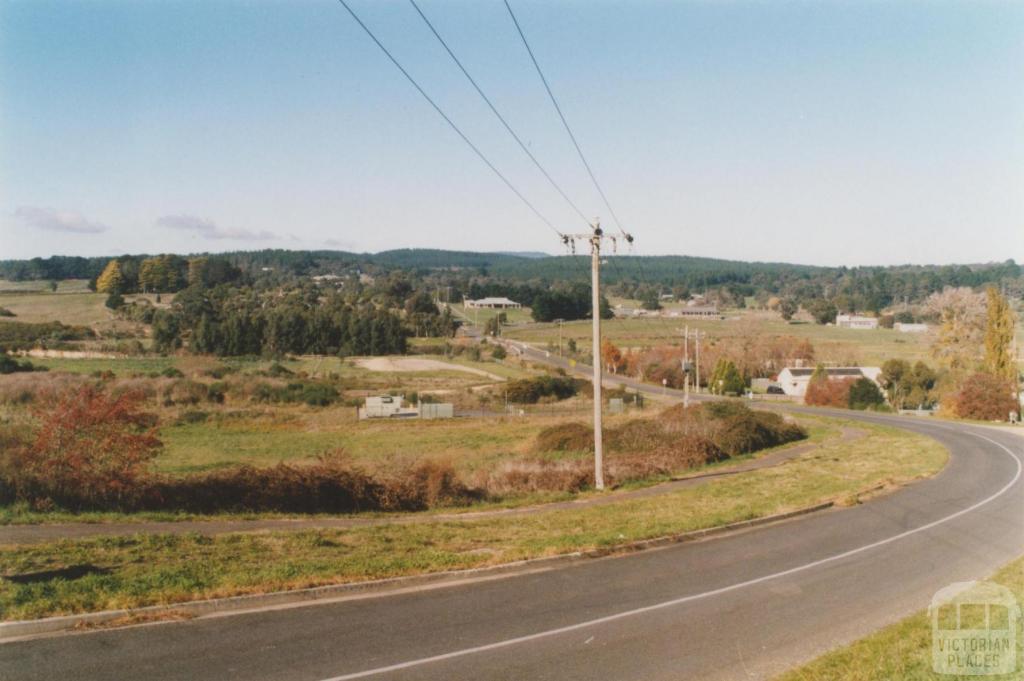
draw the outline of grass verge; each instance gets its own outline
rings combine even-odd
[[[527,516],[293,532],[207,536],[199,534],[108,537],[0,548],[0,574],[20,580],[0,579],[0,611],[5,619],[21,619],[230,596],[480,566],[618,545],[780,513],[832,499],[854,500],[858,493],[884,484],[895,485],[938,472],[947,460],[947,451],[929,438],[885,427],[857,425],[869,431],[869,436],[852,441],[833,440],[785,465],[746,473],[665,495],[576,510],[553,511]],[[75,578],[61,576],[60,570],[76,567]]]
[[[808,664],[776,677],[775,681],[918,681],[952,681],[956,679],[977,678],[935,674],[932,670],[932,631],[927,611],[922,611],[854,643],[826,654]],[[1012,562],[993,575],[990,580],[1011,590],[1019,603],[1024,603],[1024,557]],[[1022,677],[1018,674],[984,677],[1008,681]]]

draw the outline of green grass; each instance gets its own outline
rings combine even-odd
[[[509,324],[513,325],[531,322],[533,321],[530,308],[526,308],[502,310],[481,308],[482,309],[466,309],[460,304],[452,304],[453,314],[456,318],[468,323],[473,324],[483,325],[490,319],[504,312]]]
[[[203,423],[167,426],[161,429],[160,436],[165,446],[156,461],[159,470],[172,473],[192,472],[242,463],[264,466],[284,461],[307,461],[320,454],[342,447],[358,463],[374,468],[401,469],[427,459],[449,461],[460,471],[468,473],[505,458],[523,454],[541,428],[563,421],[565,417],[475,418],[444,420],[380,420],[356,421],[354,408],[298,409],[287,412],[293,417],[264,418],[214,419]]]
[[[911,681],[947,681],[970,678],[990,678],[1005,681],[1022,678],[1019,673],[1008,676],[966,677],[935,674],[932,670],[932,630],[927,611],[922,611],[854,643],[828,653],[809,663],[779,676],[775,681]],[[1024,557],[1012,562],[989,579],[1011,590],[1019,603],[1024,603]],[[1018,642],[1018,669],[1022,647]]]
[[[651,498],[630,500],[606,506],[459,522],[449,521],[285,533],[205,536],[199,534],[96,538],[0,549],[0,575],[22,574],[88,563],[106,571],[73,579],[58,578],[31,584],[0,582],[0,609],[7,620],[184,601],[488,565],[595,548],[608,548],[630,542],[783,512],[827,500],[851,498],[882,483],[897,484],[939,471],[948,453],[932,439],[888,428],[857,424],[871,435],[851,442],[831,441],[786,465],[713,480],[701,486]]]
[[[8,292],[50,292],[50,282],[47,280],[11,281],[0,279],[0,294]],[[59,293],[88,292],[88,280],[84,279],[59,280],[57,291]]]
[[[33,357],[29,360],[35,365],[44,366],[54,371],[83,374],[89,374],[99,371],[111,371],[120,376],[128,376],[134,374],[147,374],[178,366],[179,362],[177,358],[173,357],[145,357],[109,358],[97,358],[77,359]]]

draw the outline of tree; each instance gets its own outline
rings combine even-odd
[[[798,311],[799,310],[799,306],[795,300],[787,297],[782,299],[778,304],[778,308],[782,318],[787,321],[791,320]]]
[[[644,310],[655,311],[662,309],[662,306],[660,302],[658,291],[651,290],[644,298],[641,302],[641,306]]]
[[[838,311],[835,305],[830,301],[822,298],[818,298],[807,302],[804,306],[813,317],[817,323],[823,325],[835,321]]]
[[[987,291],[987,316],[984,343],[985,347],[984,366],[986,372],[1015,382],[1018,373],[1014,359],[1010,354],[1014,336],[1015,318],[1007,300],[994,286],[988,286]]]
[[[968,377],[954,399],[954,410],[959,417],[983,420],[1007,420],[1011,412],[1019,412],[1019,406],[1011,382],[1003,377],[979,372]]]
[[[173,313],[161,309],[155,312],[152,324],[152,333],[154,349],[159,352],[168,352],[181,347],[179,317]]]
[[[125,283],[124,278],[119,260],[110,260],[98,278],[96,288],[97,292],[111,294],[115,293],[119,294],[124,292]]]
[[[730,360],[719,359],[714,368],[708,382],[710,392],[722,395],[731,394],[738,395],[744,393],[746,386],[744,380],[735,363]]]
[[[912,388],[910,363],[901,359],[889,359],[882,364],[879,382],[885,390],[891,404],[898,409],[903,408],[904,400],[910,392]]]
[[[924,302],[928,313],[939,320],[938,333],[932,347],[932,355],[956,372],[966,371],[975,367],[980,353],[984,326],[985,308],[985,296],[965,287],[958,288],[947,287],[940,293],[934,293]]]
[[[607,372],[615,374],[624,366],[622,352],[611,340],[607,339],[602,341],[601,350],[601,360]]]
[[[878,407],[885,403],[885,398],[875,382],[868,378],[863,377],[853,382],[849,389],[848,400],[848,405],[850,409],[861,410]]]
[[[124,306],[125,301],[122,295],[116,291],[111,291],[105,302],[106,307],[112,310],[117,310]]]

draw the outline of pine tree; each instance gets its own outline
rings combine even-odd
[[[989,286],[987,290],[987,314],[985,334],[985,354],[984,365],[987,372],[1005,379],[1015,379],[1017,371],[1011,353],[1011,346],[1013,341],[1015,320],[1014,315],[1005,297],[993,286]]]

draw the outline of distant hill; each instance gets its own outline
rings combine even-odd
[[[685,286],[697,288],[737,285],[739,295],[749,295],[752,290],[796,292],[799,297],[834,295],[840,289],[856,290],[864,296],[893,300],[905,298],[915,299],[946,286],[978,286],[993,282],[1012,282],[1017,290],[1022,287],[1021,268],[1012,259],[1001,263],[935,266],[910,265],[886,267],[824,267],[768,262],[749,262],[680,255],[654,256],[614,256],[609,256],[601,275],[609,285],[622,281],[661,286]],[[589,281],[589,256],[553,256],[537,252],[515,253],[456,251],[411,248],[368,253],[323,250],[297,251],[278,249],[217,253],[255,275],[268,271],[301,275],[358,270],[403,270],[423,274],[482,277],[544,286],[554,282]],[[94,279],[102,270],[109,258],[57,257],[0,261],[0,278],[11,280]],[[137,265],[145,255],[122,256],[128,265]],[[801,290],[801,282],[814,282]]]

